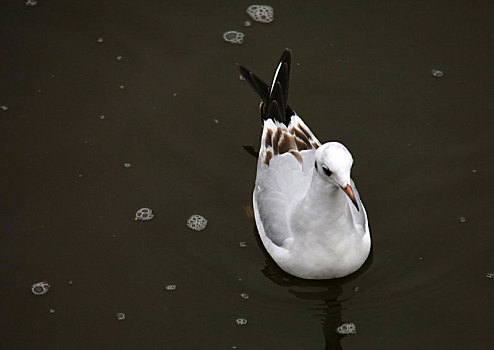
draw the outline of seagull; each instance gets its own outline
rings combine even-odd
[[[257,166],[256,180],[253,195],[253,204],[255,220],[259,235],[267,252],[282,270],[297,277],[307,279],[328,279],[344,277],[358,270],[367,259],[371,246],[371,241],[367,215],[354,182],[351,178],[352,155],[344,145],[338,142],[329,142],[321,144],[306,124],[287,104],[291,61],[291,51],[287,48],[282,54],[270,86],[246,68],[237,64],[240,73],[261,98],[260,113],[263,128]]]

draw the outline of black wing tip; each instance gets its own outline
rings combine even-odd
[[[290,63],[291,61],[291,56],[292,52],[291,49],[287,48],[286,47],[280,59],[281,62],[286,62]]]
[[[243,77],[252,87],[262,99],[265,108],[261,108],[261,118],[263,122],[268,119],[272,119],[279,122],[286,124],[289,122],[289,118],[294,115],[293,110],[287,105],[288,95],[289,79],[291,64],[291,56],[292,52],[290,48],[285,48],[279,60],[277,68],[279,66],[278,74],[273,77],[272,87],[269,86],[263,81],[248,69],[238,63],[234,63],[237,69]]]

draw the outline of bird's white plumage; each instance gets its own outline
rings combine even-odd
[[[262,242],[271,256],[280,267],[287,272],[298,277],[312,279],[321,279],[342,277],[355,271],[365,262],[370,250],[370,235],[366,213],[354,183],[350,178],[351,156],[344,146],[338,143],[330,143],[319,146],[319,142],[299,117],[295,114],[287,127],[268,118],[264,125],[258,162],[255,188],[253,194],[253,204],[256,222]],[[272,147],[266,146],[266,139],[281,129],[280,139],[291,134],[290,129],[295,126],[299,126],[310,133],[310,141],[317,146],[306,150],[295,149],[300,155],[302,162],[289,151],[272,155],[267,165],[266,160]],[[316,157],[321,164],[325,162],[332,170],[334,179],[328,180],[325,175],[318,172],[314,165]],[[352,187],[359,210],[340,187],[347,184]],[[350,159],[340,155],[348,152]]]

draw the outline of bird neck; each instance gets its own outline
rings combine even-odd
[[[298,223],[291,222],[296,225],[306,225],[321,228],[343,232],[351,225],[352,220],[349,220],[351,213],[347,202],[346,195],[339,187],[321,179],[320,175],[314,172],[310,186],[304,198],[296,205],[293,216]]]

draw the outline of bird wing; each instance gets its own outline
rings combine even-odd
[[[315,151],[320,146],[319,142],[298,115],[293,115],[288,126],[270,119],[266,120],[264,125],[258,162],[256,181],[256,186],[254,192],[254,201],[257,219],[260,223],[266,237],[276,245],[281,247],[286,240],[292,236],[290,230],[288,216],[294,204],[302,199],[310,185],[314,162]]]

